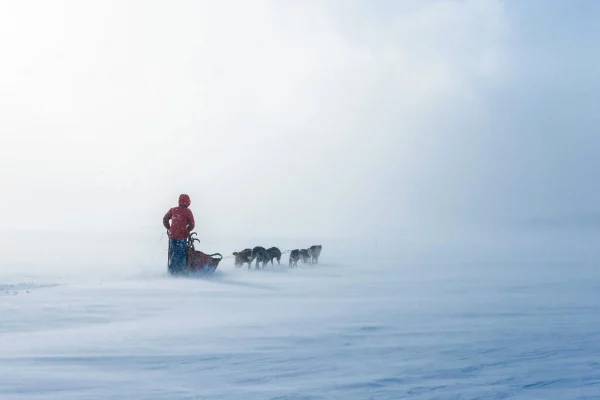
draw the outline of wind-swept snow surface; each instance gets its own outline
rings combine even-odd
[[[324,247],[321,265],[296,268],[272,267],[259,271],[234,268],[230,259],[224,261],[216,274],[208,279],[176,279],[165,276],[162,265],[109,278],[92,272],[52,277],[52,273],[32,276],[5,273],[0,282],[0,397],[4,400],[41,399],[345,399],[600,399],[600,273],[584,264],[408,262],[375,259],[352,262]]]

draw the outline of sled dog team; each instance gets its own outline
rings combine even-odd
[[[167,230],[169,238],[169,245],[170,253],[168,270],[174,272],[182,272],[186,270],[187,250],[187,241],[195,226],[195,222],[193,214],[190,209],[191,201],[189,195],[185,194],[180,194],[178,201],[178,206],[170,209],[163,217],[163,225]],[[253,249],[246,249],[240,252],[233,252],[236,267],[241,267],[244,263],[248,263],[248,268],[250,269],[252,262],[256,261],[256,269],[260,268],[260,262],[264,268],[270,261],[272,265],[275,258],[280,263],[282,253],[278,248],[274,247],[268,249],[258,246]],[[314,245],[307,249],[295,249],[290,252],[289,263],[289,267],[296,267],[299,261],[310,264],[317,263],[322,249],[322,245]]]
[[[241,267],[247,263],[249,270],[253,262],[256,261],[255,269],[259,269],[261,262],[263,269],[269,262],[273,265],[273,260],[276,259],[279,265],[281,260],[282,252],[276,247],[266,248],[258,246],[252,249],[248,248],[238,252],[234,252],[233,255],[235,258],[235,267]],[[306,264],[317,264],[322,249],[322,245],[314,245],[307,249],[299,249],[291,250],[289,258],[289,267],[297,267],[298,262],[301,261]]]

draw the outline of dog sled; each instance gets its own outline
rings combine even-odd
[[[223,257],[220,253],[206,254],[203,252],[195,249],[195,242],[200,243],[200,240],[196,238],[196,232],[192,232],[188,237],[186,247],[186,263],[184,271],[177,273],[169,269],[169,274],[198,275],[209,275],[213,274]],[[169,244],[168,257],[168,266],[171,262],[172,250]]]

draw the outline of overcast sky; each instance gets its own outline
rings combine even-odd
[[[599,210],[600,192],[595,177],[600,165],[599,63],[600,3],[593,0],[361,1],[0,1],[0,178],[2,185],[3,230],[162,231],[161,218],[181,193],[189,193],[201,235],[228,234],[299,236],[359,235],[458,226],[480,226],[539,217],[593,213]]]

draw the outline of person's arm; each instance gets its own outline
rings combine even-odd
[[[189,213],[188,218],[188,231],[190,232],[194,229],[195,225],[195,222],[194,217],[192,211],[188,209]]]
[[[168,230],[170,229],[170,225],[169,221],[170,221],[172,217],[171,210],[169,210],[165,215],[163,218],[163,223],[164,227]]]

